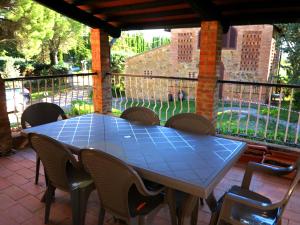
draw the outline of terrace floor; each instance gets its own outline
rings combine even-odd
[[[42,196],[45,189],[44,178],[40,175],[40,185],[34,185],[35,165],[35,154],[32,150],[28,149],[19,151],[14,155],[8,157],[0,158],[0,225],[42,225],[44,216],[44,204],[40,202]],[[271,177],[267,175],[258,174],[253,178],[252,188],[269,197],[273,200],[279,200],[284,194],[286,189],[289,184],[289,180],[283,178]],[[52,206],[50,216],[50,224],[67,225],[71,225],[71,211],[69,195],[60,191],[56,191],[56,199]],[[216,197],[219,198],[225,191],[229,189],[231,185],[240,184],[244,173],[244,166],[239,164],[234,167],[230,171],[224,178],[215,190]],[[291,198],[284,216],[283,225],[295,225],[300,224],[300,185]],[[97,224],[97,217],[99,209],[99,205],[96,192],[93,192],[89,200],[86,218],[86,225]],[[153,221],[152,225],[164,225],[171,224],[166,206],[158,214]],[[210,218],[210,214],[206,205],[199,209],[198,225],[203,225],[208,224]],[[115,224],[111,216],[107,214],[106,221],[106,225],[111,225]]]

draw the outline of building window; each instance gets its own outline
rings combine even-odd
[[[152,76],[152,71],[146,70],[144,72],[145,77],[146,76]]]
[[[262,33],[261,31],[244,31],[243,36],[241,54],[240,71],[247,72],[256,72],[258,68],[260,52],[261,43]]]
[[[192,40],[192,33],[190,32],[186,32],[188,33],[178,33],[178,62],[180,62],[187,63],[192,62],[193,43]]]

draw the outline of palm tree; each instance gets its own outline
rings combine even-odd
[[[12,139],[10,127],[9,118],[8,117],[6,104],[5,85],[3,80],[0,76],[0,155],[4,155],[10,152],[12,148]]]

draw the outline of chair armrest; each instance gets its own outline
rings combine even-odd
[[[220,218],[222,219],[229,220],[227,219],[231,218],[231,210],[234,205],[239,204],[246,206],[247,206],[250,208],[256,209],[264,211],[274,210],[280,206],[278,203],[274,204],[263,203],[249,198],[242,196],[238,195],[229,192],[224,195],[223,200],[222,206],[220,214]]]
[[[281,176],[286,175],[290,173],[294,170],[294,167],[292,166],[285,168],[279,168],[272,166],[264,164],[252,162],[249,162],[246,169],[243,179],[242,184],[242,188],[247,189],[249,189],[252,177],[254,172],[262,172],[267,173],[273,175]]]

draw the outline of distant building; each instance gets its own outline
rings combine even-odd
[[[279,57],[279,53],[276,49],[276,29],[271,25],[252,25],[250,26],[236,26],[230,27],[229,31],[223,35],[222,52],[222,59],[220,71],[220,79],[230,80],[257,82],[272,82],[273,78],[277,73]],[[127,59],[125,69],[128,74],[143,74],[149,76],[153,75],[160,76],[170,76],[196,78],[198,77],[199,66],[200,45],[199,36],[201,31],[200,28],[188,28],[184,29],[171,29],[171,43],[167,45],[145,52]],[[195,89],[187,90],[186,85],[177,82],[175,86],[182,85],[185,92],[189,91],[191,96]],[[258,98],[258,88],[253,88],[253,98]],[[229,95],[228,90],[224,90],[219,93],[225,98]],[[241,91],[237,85],[233,91],[235,96]],[[167,84],[170,94],[174,88],[174,84]],[[163,96],[164,100],[166,96],[166,90],[164,90]],[[266,90],[263,90],[263,98],[265,98]],[[155,89],[159,89],[157,84],[155,84]],[[152,99],[157,97],[150,94]],[[157,90],[157,96],[161,93]],[[129,96],[134,94],[127,93]]]

